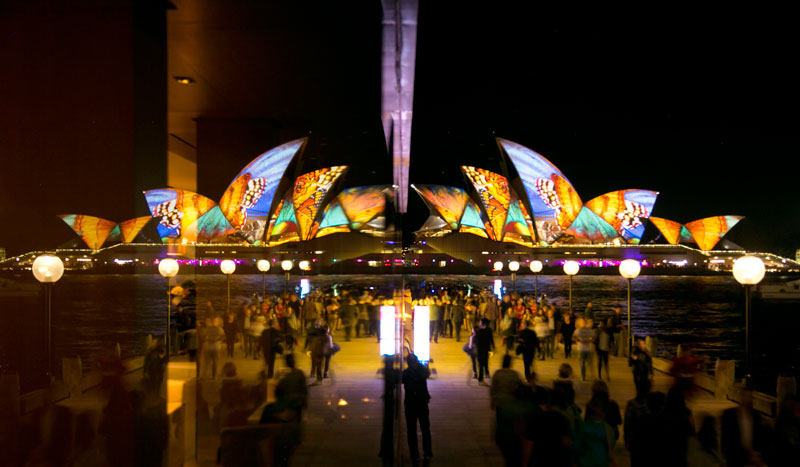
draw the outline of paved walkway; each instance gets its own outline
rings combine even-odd
[[[334,356],[329,378],[320,386],[310,386],[309,408],[304,412],[304,439],[293,459],[293,466],[381,465],[378,455],[381,431],[383,382],[377,371],[381,363],[375,338],[355,338],[349,343],[337,334],[336,339],[343,349]],[[432,366],[438,374],[427,384],[432,397],[430,408],[434,458],[430,465],[449,466],[502,466],[504,461],[493,441],[493,424],[494,414],[489,405],[489,389],[473,380],[470,361],[461,349],[464,341],[458,343],[453,339],[445,338],[431,345]],[[618,402],[624,414],[625,403],[636,395],[626,359],[611,357],[610,396]],[[689,405],[697,418],[703,412],[719,415],[721,411],[734,405],[731,401],[714,399],[710,394],[701,391]],[[216,465],[216,448],[219,443],[218,434],[200,434],[197,465]],[[557,359],[535,362],[540,384],[549,386],[556,375],[558,366],[565,361],[557,351]],[[254,381],[262,362],[238,357],[234,360],[244,381]],[[218,399],[219,381],[200,381],[204,397],[212,408]],[[585,382],[576,381],[576,402],[583,409],[590,396],[592,377]],[[654,390],[667,391],[672,379],[657,372]],[[410,465],[404,425],[399,457],[403,465]],[[618,466],[629,465],[628,456],[621,439],[616,448]],[[311,361],[304,353],[297,353],[298,367],[308,374]],[[490,360],[490,372],[499,368],[502,352],[496,352]],[[579,376],[579,364],[576,356],[568,361]],[[515,359],[512,367],[522,373],[522,359]],[[269,390],[271,399],[275,380],[271,380]],[[277,366],[277,375],[282,364]]]

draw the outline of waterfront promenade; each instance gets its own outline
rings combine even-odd
[[[378,454],[382,422],[382,402],[383,380],[375,373],[381,364],[374,338],[354,338],[351,342],[337,341],[343,349],[333,357],[330,377],[320,386],[309,386],[309,405],[304,414],[304,438],[294,456],[292,466],[354,465],[380,465]],[[503,466],[503,459],[493,439],[494,413],[489,404],[489,387],[480,386],[472,379],[470,361],[461,349],[463,342],[445,338],[431,344],[432,366],[438,374],[427,383],[432,397],[430,408],[434,458],[430,465]],[[626,403],[636,395],[627,359],[611,357],[611,398],[618,402],[623,413]],[[724,399],[716,399],[706,391],[698,391],[697,396],[688,403],[696,419],[703,413],[717,415],[735,403]],[[220,441],[214,433],[199,436],[197,465],[206,466],[216,465],[216,448]],[[540,385],[549,386],[556,375],[558,365],[566,361],[557,355],[557,359],[534,362]],[[255,382],[262,362],[236,357],[234,361],[245,381]],[[589,400],[592,380],[576,381],[576,403],[583,409]],[[201,382],[204,397],[211,406],[218,400],[219,381],[205,381]],[[654,390],[665,391],[670,387],[671,377],[657,371]],[[627,452],[622,439],[615,446],[619,466],[629,465]],[[403,425],[399,456],[403,465],[410,465]],[[297,352],[298,366],[308,375],[311,360],[303,353]],[[490,372],[499,368],[502,352],[496,352],[490,362]],[[578,358],[574,356],[568,361],[580,376]],[[515,359],[512,367],[522,373],[522,359]],[[270,380],[270,398],[276,380]],[[280,374],[281,363],[277,368],[276,375]]]

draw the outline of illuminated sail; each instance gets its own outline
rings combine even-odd
[[[504,229],[505,235],[512,234],[524,237],[531,237],[532,233],[529,229],[527,220],[522,207],[518,199],[514,196],[510,205],[509,208],[506,224]]]
[[[313,234],[313,226],[319,209],[333,183],[347,170],[347,166],[334,166],[334,167],[322,169],[302,175],[295,181],[292,200],[301,240],[309,240]]]
[[[152,217],[148,216],[144,216],[127,220],[117,224],[120,229],[121,241],[125,243],[130,243],[134,241],[136,237],[145,225],[149,222]]]
[[[193,223],[187,227],[182,237],[202,243],[211,243],[214,239],[224,240],[229,235],[235,234],[236,231],[222,213],[219,206],[215,206],[207,212],[201,216]]]
[[[711,250],[727,232],[737,224],[743,217],[726,215],[727,216],[715,216],[702,219],[691,222],[685,224],[686,229],[691,233],[700,250],[707,251]]]
[[[621,237],[630,243],[639,243],[645,230],[644,221],[649,217],[659,193],[653,191],[628,189],[610,192],[589,201],[584,205],[604,220],[614,228],[617,236]]]
[[[162,240],[172,239],[182,243],[188,243],[197,242],[197,227],[190,228],[200,217],[216,206],[212,200],[196,193],[185,190],[167,189],[157,189],[145,192],[145,197],[152,216],[158,219],[157,231]]]
[[[571,226],[581,209],[582,203],[577,193],[563,173],[547,159],[531,149],[510,141],[498,138],[497,141],[511,160],[521,179],[529,201],[540,239],[549,243],[554,240],[567,229]]]
[[[649,221],[655,225],[669,244],[676,245],[680,242],[681,231],[683,227],[680,223],[671,220],[649,216]]]
[[[322,237],[330,234],[350,231],[350,222],[345,213],[342,207],[339,203],[337,198],[324,208],[322,220],[319,224],[319,228],[314,238]]]
[[[501,240],[507,217],[511,197],[508,183],[506,178],[499,174],[482,169],[469,166],[462,166],[463,171],[475,188],[478,193],[488,219],[487,233],[491,229],[494,240]]]
[[[253,160],[237,175],[228,187],[220,200],[220,210],[234,228],[241,231],[252,242],[262,238],[270,215],[269,211],[276,193],[279,184],[288,166],[293,158],[301,149],[308,138],[302,138],[284,144],[271,149]]]
[[[485,224],[475,203],[470,199],[468,201],[461,219],[459,227],[459,232],[475,234],[485,238],[490,238],[485,228]]]
[[[67,214],[57,216],[73,229],[90,249],[96,250],[102,247],[111,232],[116,226],[115,222],[92,216],[77,214]]]
[[[291,199],[291,192],[287,192],[286,196],[279,204],[270,224],[269,239],[268,237],[269,245],[275,245],[292,241],[299,241],[299,237],[297,223],[294,210]]]
[[[463,214],[469,200],[469,196],[466,191],[459,188],[437,185],[410,185],[421,197],[426,204],[431,207],[449,224],[452,229],[456,229]]]
[[[353,230],[357,230],[372,220],[377,216],[383,213],[386,207],[386,197],[384,193],[389,187],[388,185],[355,187],[344,190],[337,196],[336,200],[344,214],[350,222],[350,226]]]

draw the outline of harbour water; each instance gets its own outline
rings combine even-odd
[[[57,374],[63,356],[81,356],[85,367],[91,367],[96,356],[118,343],[123,357],[141,354],[146,334],[163,334],[166,324],[166,281],[161,276],[140,274],[122,275],[67,275],[54,287],[52,313],[53,359]],[[632,327],[636,336],[658,336],[660,351],[674,354],[678,344],[691,344],[697,353],[713,365],[715,358],[743,360],[745,344],[744,290],[731,276],[642,276],[633,281],[632,306]],[[33,278],[22,277],[17,280],[6,280],[0,299],[0,361],[3,371],[21,373],[24,387],[33,388],[37,383],[25,374],[37,374],[36,367],[42,365],[41,349],[46,347],[46,312],[43,295]],[[800,344],[794,337],[800,322],[800,303],[763,301],[756,298],[753,302],[750,328],[753,366],[764,391],[773,392],[777,372],[791,371],[798,361]],[[496,276],[414,275],[318,275],[309,277],[312,286],[325,288],[338,284],[380,288],[397,287],[403,282],[435,288],[468,284],[475,288],[490,287]],[[616,305],[626,310],[627,282],[618,276],[578,275],[573,280],[573,309],[582,311],[590,299],[597,314],[611,313]],[[209,301],[218,312],[226,308],[226,278],[220,274],[178,275],[173,284],[192,279],[198,288],[198,307],[201,311]],[[262,276],[235,274],[231,276],[231,301],[233,307],[261,292]],[[566,276],[541,276],[539,280],[539,293],[547,293],[549,301],[564,310],[568,305],[568,280]],[[513,285],[507,275],[502,278],[507,289],[533,293],[534,277],[524,274]],[[266,275],[267,291],[278,292],[287,286],[283,275]],[[291,275],[291,286],[299,285],[299,276]]]

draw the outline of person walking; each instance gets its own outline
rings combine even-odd
[[[422,365],[414,354],[409,354],[406,359],[408,366],[402,373],[402,381],[404,388],[404,404],[409,452],[412,462],[417,463],[419,459],[419,451],[417,437],[417,422],[422,433],[422,443],[424,460],[429,460],[433,457],[429,413],[429,402],[431,398],[427,388],[427,380],[430,375],[429,369]]]
[[[645,340],[640,338],[636,340],[636,345],[629,359],[629,367],[631,365],[633,377],[637,392],[637,397],[642,393],[649,390],[649,386],[645,387],[644,380],[652,381],[653,377],[653,368],[652,359],[645,345]]]
[[[217,367],[219,359],[220,342],[224,339],[224,333],[220,326],[217,326],[219,318],[214,319],[210,317],[205,320],[205,327],[201,329],[201,340],[202,344],[201,361],[201,375],[207,378],[210,373],[212,379],[216,378]]]
[[[225,316],[225,320],[223,328],[225,335],[227,354],[229,358],[234,358],[234,348],[238,334],[239,329],[236,322],[236,315],[229,311]]]
[[[580,363],[582,381],[586,381],[586,368],[589,367],[590,374],[592,371],[592,356],[594,352],[593,345],[595,340],[591,322],[580,318],[576,322],[576,329],[573,339],[578,343],[578,347]]]
[[[281,344],[283,340],[281,333],[275,326],[275,320],[269,319],[259,338],[259,345],[265,362],[267,378],[270,379],[273,377],[276,354],[283,353],[283,348]]]
[[[451,306],[451,317],[452,325],[455,331],[456,342],[460,342],[461,332],[463,324],[465,311],[464,306],[463,298],[459,297],[455,297]]]
[[[329,329],[322,324],[322,320],[318,320],[314,325],[308,328],[304,348],[309,350],[311,361],[311,376],[316,378],[315,385],[322,384],[323,377],[322,368],[327,345],[329,341],[328,336]]]
[[[430,298],[430,297],[425,299],[425,304],[429,305],[429,343],[432,339],[433,342],[438,343],[438,339],[440,330],[438,325],[441,319],[441,306],[437,302],[439,301]]]
[[[489,372],[488,363],[490,351],[494,350],[495,347],[493,335],[491,330],[488,326],[488,319],[485,318],[481,320],[480,328],[477,330],[473,341],[477,349],[478,371],[478,378],[479,384],[486,385],[484,382],[484,376],[489,377]]]
[[[484,297],[485,303],[484,318],[488,319],[490,323],[490,328],[493,332],[497,332],[498,328],[499,311],[496,300],[494,296]]]
[[[537,335],[532,328],[531,321],[525,321],[523,324],[523,328],[519,333],[519,342],[516,350],[517,354],[522,354],[524,367],[524,374],[526,382],[529,379],[536,351],[539,346],[539,341]]]

